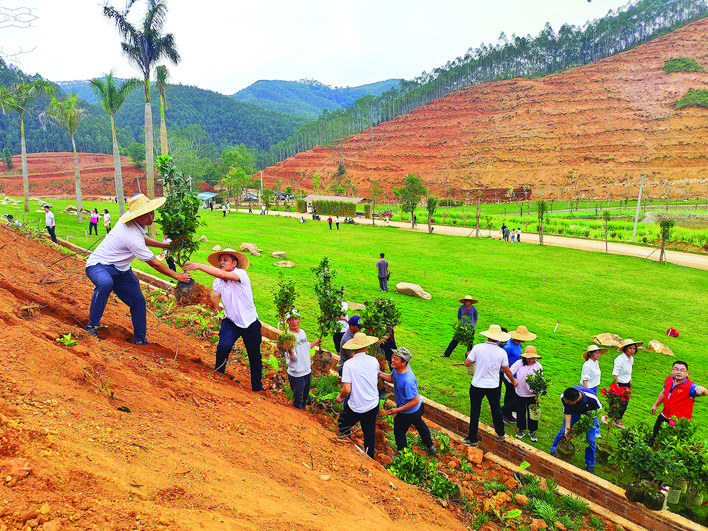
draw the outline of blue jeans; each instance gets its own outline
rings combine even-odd
[[[146,331],[146,307],[145,300],[138,280],[130,268],[126,271],[121,271],[112,265],[96,264],[86,268],[86,274],[95,287],[91,301],[89,315],[89,327],[99,326],[111,291],[129,307],[134,331],[134,342],[145,341]]]
[[[380,286],[380,290],[384,292],[388,292],[388,277],[383,277],[379,276],[378,278]]]
[[[289,384],[293,393],[293,407],[304,411],[308,400],[312,377],[312,373],[302,376],[296,376],[288,375]]]
[[[222,321],[219,336],[219,341],[217,346],[215,370],[224,374],[231,350],[238,339],[242,337],[249,359],[251,385],[252,390],[257,392],[263,390],[262,383],[262,360],[260,348],[262,338],[260,321],[257,319],[250,325],[246,328],[242,328],[233,323],[230,319],[224,318]]]
[[[586,437],[587,445],[585,451],[585,464],[588,466],[595,466],[595,455],[596,447],[595,436],[596,434],[595,429],[591,428],[586,433]],[[551,449],[551,453],[555,452],[558,444],[565,436],[565,426],[563,425],[554,439]],[[580,415],[576,414],[571,414],[571,427],[580,419]]]

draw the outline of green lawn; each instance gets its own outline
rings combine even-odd
[[[241,242],[256,242],[263,252],[261,257],[251,257],[251,275],[256,304],[262,321],[274,324],[276,314],[271,292],[280,273],[295,281],[300,297],[297,303],[303,313],[302,327],[312,335],[315,327],[315,306],[310,269],[327,255],[335,265],[349,301],[363,302],[379,295],[375,264],[381,251],[390,260],[392,297],[402,310],[403,322],[396,330],[397,344],[407,346],[415,354],[411,364],[417,375],[422,394],[468,415],[469,411],[469,379],[463,367],[452,367],[450,363],[463,361],[464,352],[460,346],[449,360],[439,357],[450,340],[459,298],[468,293],[479,300],[479,332],[493,323],[512,329],[522,323],[539,336],[535,343],[546,373],[552,380],[550,395],[543,400],[544,412],[537,447],[547,449],[561,422],[559,395],[565,387],[579,383],[582,353],[596,333],[611,332],[640,341],[660,340],[674,350],[676,358],[640,351],[636,358],[633,380],[635,389],[624,423],[655,421],[649,411],[675,358],[689,362],[692,381],[708,385],[708,368],[701,363],[706,359],[703,343],[708,335],[705,313],[708,296],[708,273],[629,257],[534,245],[508,245],[500,241],[414,233],[381,225],[340,225],[340,230],[329,231],[326,221],[301,224],[294,218],[253,215],[202,211],[205,224],[201,232],[210,239],[192,259],[204,262],[213,244],[238,248]],[[84,237],[89,222],[78,225],[75,219],[58,212],[68,201],[55,201],[59,238],[72,234],[71,241],[86,248],[96,244],[96,237]],[[429,301],[394,294],[395,283],[403,281],[418,283],[434,297]],[[708,399],[699,399],[693,413],[701,434],[708,439]],[[297,266],[291,270],[273,267],[272,251],[286,251]],[[19,208],[4,207],[3,213],[13,212],[20,220],[43,227],[43,213],[19,214]],[[601,358],[604,387],[611,383],[612,362],[617,353],[611,352]],[[665,336],[669,326],[680,330],[679,339]],[[200,273],[194,278],[209,285],[212,278]],[[104,204],[85,203],[85,207],[104,209]],[[117,205],[107,205],[116,221]],[[482,422],[490,422],[489,411],[483,411]],[[135,267],[153,271],[136,260]],[[576,455],[575,464],[582,464],[582,456]],[[327,338],[324,346],[331,348],[331,339]],[[105,231],[99,226],[100,237]]]

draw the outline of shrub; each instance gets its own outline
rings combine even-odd
[[[708,108],[708,90],[702,89],[689,89],[688,93],[682,98],[675,103],[677,109],[681,109],[687,107],[701,107]]]
[[[297,199],[296,202],[296,211],[299,213],[306,213],[307,209],[307,203],[305,199]]]
[[[671,58],[664,63],[663,69],[667,74],[675,72],[703,72],[704,68],[694,59],[683,57],[679,58]]]

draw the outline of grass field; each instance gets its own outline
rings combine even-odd
[[[271,292],[280,274],[295,281],[300,297],[297,304],[303,314],[302,327],[313,336],[316,311],[310,269],[327,255],[338,270],[338,282],[345,286],[345,299],[361,303],[380,295],[375,267],[379,252],[385,252],[391,269],[390,296],[400,307],[403,319],[396,331],[397,344],[407,346],[415,354],[411,365],[417,375],[422,395],[469,414],[469,379],[463,367],[451,367],[451,363],[464,361],[463,348],[459,347],[448,360],[439,357],[451,339],[459,298],[468,293],[479,300],[478,332],[495,323],[512,330],[522,323],[539,336],[535,342],[546,374],[551,378],[551,392],[543,401],[544,411],[536,446],[547,451],[562,419],[559,396],[565,387],[578,384],[582,362],[580,356],[596,333],[610,332],[646,342],[656,338],[674,350],[676,358],[642,351],[637,354],[634,369],[634,391],[624,423],[655,421],[649,411],[675,358],[689,362],[692,381],[707,386],[708,380],[704,342],[708,334],[705,312],[708,299],[708,273],[629,257],[535,245],[508,245],[501,241],[415,233],[381,225],[341,225],[340,231],[329,230],[326,221],[301,224],[294,218],[253,215],[202,211],[205,225],[200,232],[210,239],[192,259],[204,262],[213,245],[238,247],[243,242],[254,242],[263,250],[262,257],[251,257],[251,275],[256,305],[262,320],[274,324],[276,314]],[[72,235],[71,241],[86,248],[96,245],[96,237],[85,237],[88,221],[79,226],[75,219],[58,212],[68,202],[56,201],[57,236]],[[403,281],[419,284],[434,297],[428,301],[395,294],[395,283]],[[700,434],[708,440],[708,399],[697,399],[694,416]],[[283,270],[273,266],[272,251],[286,251],[297,267]],[[38,228],[44,225],[42,212],[22,216],[17,207],[3,207],[8,212]],[[601,358],[602,386],[610,386],[614,351]],[[117,221],[117,205],[90,204],[86,207],[108,208]],[[679,329],[680,338],[668,338],[665,332],[670,326]],[[197,273],[196,280],[209,285],[212,277]],[[133,266],[152,272],[150,267],[136,261]],[[482,422],[490,423],[489,411],[483,411]],[[582,465],[582,457],[576,454],[574,463]],[[331,348],[331,338],[325,338],[325,348]],[[100,238],[106,232],[99,226]]]

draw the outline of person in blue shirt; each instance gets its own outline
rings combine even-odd
[[[379,376],[385,381],[393,384],[395,399],[397,407],[384,411],[383,415],[394,415],[394,433],[396,445],[399,452],[407,447],[407,441],[406,434],[410,426],[415,426],[429,454],[433,455],[437,453],[428,427],[422,418],[424,411],[424,404],[418,392],[417,385],[417,380],[409,364],[412,354],[404,346],[394,350],[391,360],[392,372],[388,374],[380,371]]]
[[[478,312],[475,306],[474,306],[478,301],[472,298],[471,295],[466,295],[458,301],[462,304],[458,307],[457,317],[458,321],[463,324],[475,326],[478,319]],[[459,343],[454,337],[444,352],[440,357],[450,357],[450,356]],[[470,351],[474,345],[470,344],[466,346],[466,353]]]
[[[564,423],[555,438],[550,450],[550,455],[557,457],[556,450],[559,442],[564,438],[570,438],[571,434],[570,431],[572,427],[580,418],[584,414],[590,411],[602,409],[602,405],[598,398],[590,389],[580,386],[574,386],[566,389],[560,396],[563,407],[564,419]],[[595,436],[596,434],[595,429],[591,428],[586,433],[586,438],[587,444],[585,452],[585,457],[586,471],[594,474],[595,454],[596,447]]]

